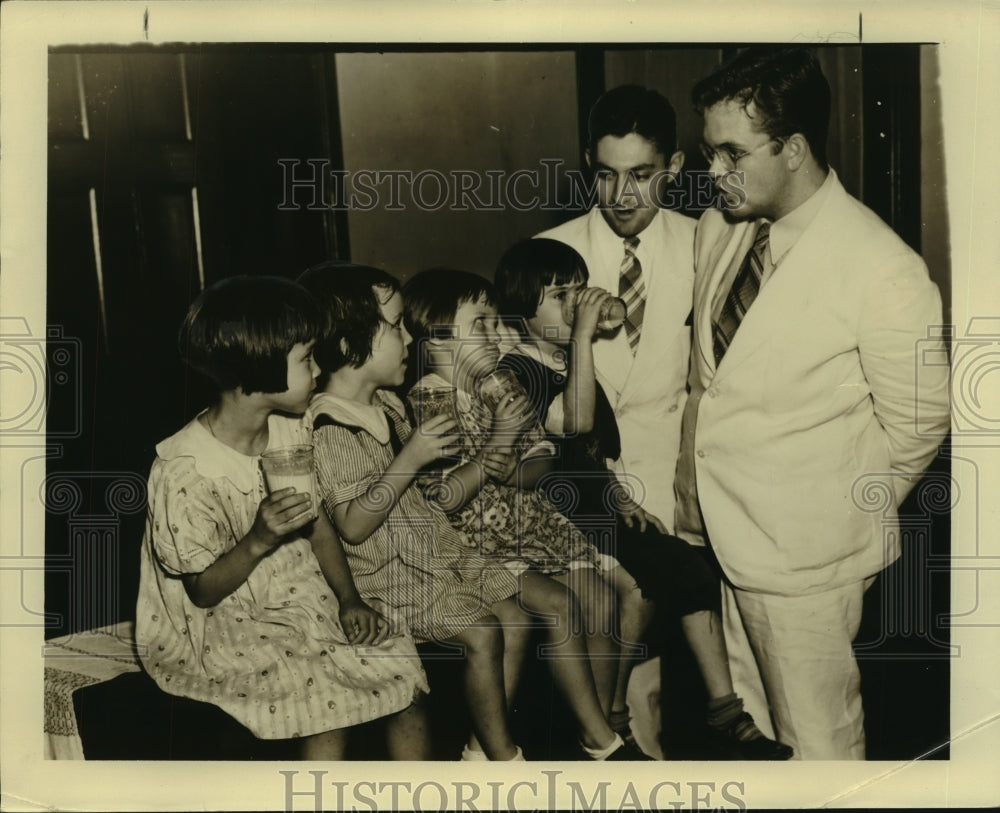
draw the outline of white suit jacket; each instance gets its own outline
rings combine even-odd
[[[674,513],[674,478],[686,392],[690,345],[690,328],[685,324],[691,308],[693,277],[693,241],[696,220],[671,211],[661,210],[641,234],[637,254],[642,267],[647,299],[641,337],[635,357],[631,353],[624,329],[595,341],[594,355],[597,377],[614,408],[621,436],[622,456],[615,466],[618,476],[635,487],[639,504],[671,526]],[[537,236],[562,241],[577,250],[588,264],[590,284],[617,294],[625,243],[609,229],[597,207],[584,215]]]
[[[698,223],[695,251],[694,329],[689,398],[677,479],[677,532],[691,541],[698,541],[702,521],[726,575],[740,589],[786,595],[809,594],[864,579],[891,563],[899,554],[897,507],[933,457],[948,425],[948,367],[919,365],[924,349],[941,349],[940,340],[928,339],[928,327],[942,324],[940,296],[921,259],[872,212],[847,194],[834,174],[830,192],[811,224],[779,263],[746,316],[717,370],[714,362],[711,317],[713,295],[734,257],[743,255],[752,243],[757,223],[729,224],[718,210],[707,210]]]

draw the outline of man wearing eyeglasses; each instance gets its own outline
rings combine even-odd
[[[752,47],[694,86],[693,101],[704,119],[704,151],[720,193],[721,207],[704,213],[696,232],[694,306],[690,384],[677,477],[676,533],[694,543],[710,542],[728,580],[724,588],[725,629],[735,686],[756,721],[774,719],[774,734],[802,759],[864,759],[865,747],[859,673],[850,647],[860,625],[863,594],[877,573],[899,556],[896,509],[932,459],[948,425],[947,368],[932,366],[915,373],[931,327],[942,323],[940,296],[922,261],[876,215],[846,193],[825,156],[831,92],[814,56],[803,49]],[[893,496],[885,510],[866,509],[862,491],[875,481]]]

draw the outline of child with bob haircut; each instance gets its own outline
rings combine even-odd
[[[449,385],[456,388],[457,411],[460,422],[459,463],[426,475],[426,490],[439,503],[468,546],[494,559],[526,579],[547,576],[563,588],[566,605],[584,626],[576,635],[560,644],[557,656],[546,661],[581,725],[581,746],[589,758],[620,760],[650,759],[631,742],[627,743],[608,726],[606,714],[617,671],[618,649],[613,627],[613,596],[597,570],[614,568],[617,563],[602,554],[532,486],[532,480],[548,468],[547,458],[533,453],[537,445],[522,441],[517,430],[533,417],[524,395],[511,395],[491,409],[479,395],[480,382],[497,368],[500,337],[492,285],[480,276],[460,270],[437,268],[418,273],[403,287],[406,326],[416,341],[415,366],[420,376],[412,390]],[[525,591],[521,603],[534,610]]]
[[[450,524],[444,512],[413,483],[420,470],[454,450],[458,440],[454,418],[438,414],[412,431],[402,402],[390,390],[404,383],[410,338],[403,323],[403,302],[397,281],[382,270],[333,262],[311,268],[299,278],[319,303],[325,322],[315,353],[324,375],[323,388],[311,403],[320,492],[343,538],[360,591],[398,625],[407,624],[418,640],[457,643],[466,650],[463,684],[474,733],[463,751],[462,760],[523,760],[521,749],[512,742],[505,718],[525,651],[529,623],[519,605],[556,620],[547,628],[554,645],[566,639],[565,650],[580,651],[566,589],[538,574],[519,574],[480,554]],[[575,682],[573,692],[585,699],[576,703],[587,741],[622,745],[603,719],[591,684],[591,707]],[[482,460],[483,470],[500,474],[505,461]],[[562,672],[577,679],[572,666]]]
[[[652,618],[654,604],[678,618],[702,675],[708,694],[708,727],[717,752],[736,759],[789,759],[792,749],[765,737],[744,710],[742,700],[734,693],[722,629],[719,579],[699,550],[669,533],[659,518],[645,512],[607,464],[620,456],[620,440],[614,410],[595,375],[593,347],[602,305],[611,295],[607,291],[587,287],[589,273],[583,258],[568,244],[540,237],[514,244],[501,258],[494,278],[502,312],[521,334],[521,341],[499,364],[515,373],[525,386],[535,411],[559,447],[556,470],[539,487],[573,492],[565,501],[564,512],[581,527],[593,530],[592,538],[603,551],[617,558],[641,592],[645,609],[621,613],[622,638],[627,643],[640,642]],[[626,737],[629,731],[626,691],[633,660],[622,658],[611,714],[611,725]]]
[[[294,282],[279,277],[229,277],[205,290],[191,306],[179,332],[179,347],[188,364],[208,376],[218,389],[218,399],[177,433],[158,444],[150,475],[135,633],[143,666],[163,691],[217,705],[262,739],[299,738],[303,759],[342,759],[348,726],[387,716],[390,757],[421,760],[428,752],[423,708],[413,701],[429,688],[411,638],[390,635],[383,618],[361,599],[347,566],[341,544],[324,512],[314,512],[312,495],[287,488],[268,494],[259,464],[264,450],[311,442],[299,417],[307,407],[319,371],[311,355],[318,321],[310,295]]]

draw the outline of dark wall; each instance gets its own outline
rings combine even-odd
[[[288,48],[279,52],[227,48],[198,52],[144,51],[57,53],[50,55],[50,111],[47,301],[49,325],[80,341],[82,385],[80,401],[53,403],[52,410],[78,413],[80,436],[64,440],[48,467],[50,484],[78,492],[78,505],[46,517],[46,543],[50,564],[45,607],[61,618],[50,634],[80,629],[130,616],[134,604],[143,511],[112,511],[107,504],[117,484],[144,482],[157,442],[179,428],[210,396],[203,382],[183,367],[174,343],[178,324],[201,287],[231,274],[292,273],[333,253],[332,218],[318,211],[279,212],[282,181],[277,155],[324,155],[329,148],[322,125],[325,95],[323,55]],[[85,542],[95,524],[121,522],[115,539]]]

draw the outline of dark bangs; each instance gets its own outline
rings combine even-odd
[[[461,305],[482,300],[493,307],[497,307],[497,297],[493,285],[484,278],[471,272],[446,268],[434,268],[420,272],[405,283],[402,289],[405,324],[416,345],[420,339],[427,337],[434,327],[454,324],[455,315]]]
[[[549,238],[525,239],[506,251],[499,263],[495,275],[495,284],[498,302],[498,309],[503,317],[528,319],[535,316],[545,287],[551,285],[569,285],[579,277],[585,283],[589,278],[589,272],[585,262],[578,252],[567,244]]]
[[[374,341],[383,324],[380,291],[387,291],[390,296],[401,288],[397,279],[381,269],[337,261],[312,266],[299,277],[299,281],[312,295],[320,312],[321,324],[320,334],[314,352],[315,359],[324,373],[331,373],[345,366],[360,367],[371,355]]]
[[[179,349],[186,362],[210,378],[220,391],[233,390],[239,387],[247,394],[255,392],[283,392],[287,387],[287,355],[295,344],[312,342],[319,334],[319,315],[307,291],[291,280],[272,276],[241,276],[224,279],[205,290],[192,305],[179,331]]]

